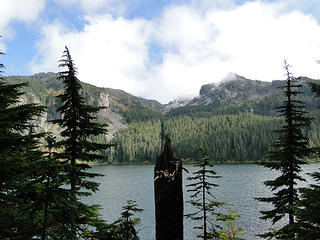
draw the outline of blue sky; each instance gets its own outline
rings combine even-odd
[[[6,54],[0,61],[6,66],[5,75],[31,75],[38,72],[59,71],[57,64],[65,45],[68,46],[79,70],[79,80],[99,86],[122,89],[135,95],[156,99],[164,103],[179,97],[193,97],[197,95],[202,84],[213,82],[217,83],[233,76],[230,71],[249,78],[268,81],[284,78],[283,60],[287,58],[295,75],[320,78],[320,67],[316,62],[320,57],[320,3],[316,0],[279,0],[275,1],[217,0],[39,0],[2,0],[0,11],[1,16],[0,23],[0,47]]]

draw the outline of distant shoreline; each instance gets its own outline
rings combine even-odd
[[[90,162],[85,162],[90,166],[115,166],[138,165],[153,165],[156,163],[149,163],[145,162],[141,163],[113,163],[101,162],[94,161]],[[238,165],[252,164],[256,164],[258,165],[262,163],[262,161],[246,161],[242,162],[215,162],[212,164],[217,165],[235,165],[240,164]],[[318,163],[320,162],[320,158],[318,159],[314,159],[308,160],[306,164],[313,163]],[[196,162],[189,161],[185,162],[183,160],[183,164],[188,165],[194,165]]]

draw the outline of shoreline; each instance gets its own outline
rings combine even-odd
[[[150,163],[144,162],[140,163],[134,162],[136,163],[115,163],[101,162],[94,161],[90,162],[86,162],[84,163],[90,166],[116,166],[139,165],[155,165],[155,163]],[[247,161],[243,162],[213,162],[213,165],[237,165],[254,164],[259,165],[263,163],[262,161]],[[197,163],[193,161],[189,161],[185,162],[183,161],[181,162],[185,165],[193,165]],[[320,161],[320,159],[316,159],[318,160],[309,160],[305,163],[307,164],[314,163],[319,163]]]

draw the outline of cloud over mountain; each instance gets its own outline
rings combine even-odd
[[[57,71],[57,62],[63,49],[64,45],[68,45],[79,69],[79,77],[82,81],[101,86],[123,89],[133,94],[149,98],[154,98],[162,102],[167,102],[180,95],[197,95],[200,86],[209,82],[217,82],[224,78],[229,72],[235,72],[253,79],[269,80],[278,79],[283,79],[282,59],[286,58],[293,67],[293,74],[298,75],[304,75],[314,78],[320,77],[320,67],[314,62],[319,58],[320,40],[320,26],[315,18],[296,9],[286,1],[278,1],[273,3],[261,1],[247,2],[238,6],[231,1],[227,4],[217,1],[213,5],[206,1],[196,2],[192,1],[184,4],[173,4],[165,7],[160,15],[148,20],[140,17],[129,19],[117,15],[104,13],[95,14],[88,12],[84,18],[85,23],[82,29],[68,29],[63,22],[56,21],[43,25],[42,32],[42,37],[37,44],[38,51],[30,66],[33,72],[46,71]]]

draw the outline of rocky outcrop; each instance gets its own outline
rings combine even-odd
[[[164,112],[166,113],[170,111],[171,109],[180,108],[178,107],[183,107],[189,104],[192,99],[177,99],[175,100],[170,102],[166,105],[164,107]]]
[[[102,93],[101,92],[98,100],[98,106],[100,106],[108,108],[110,107],[110,102],[108,94]]]
[[[107,141],[111,141],[120,130],[127,128],[127,124],[126,124],[124,119],[121,115],[114,112],[109,109],[104,109],[99,111],[99,116],[106,120],[107,124],[108,122],[108,128],[107,126],[108,131],[106,135],[106,137]]]
[[[98,118],[105,121],[108,125],[108,132],[106,136],[107,141],[111,141],[115,137],[116,133],[122,129],[127,128],[124,118],[118,113],[114,112],[110,107],[111,97],[107,93],[101,92],[98,98],[96,99],[88,93],[82,90],[81,89],[81,94],[86,100],[87,104],[92,105],[96,105],[101,107],[105,107],[105,109],[100,110],[98,114]],[[40,131],[47,132],[51,132],[54,136],[59,137],[61,130],[58,126],[48,122],[48,120],[56,119],[60,117],[60,114],[56,112],[56,109],[62,104],[55,98],[47,103],[48,107],[48,112],[43,113],[42,116],[35,118],[31,123]],[[39,100],[36,95],[30,92],[26,92],[26,93],[20,96],[18,105],[32,103],[41,104]]]
[[[99,97],[97,101],[99,107],[105,107],[105,109],[100,110],[99,115],[100,118],[105,119],[108,124],[108,128],[107,126],[108,131],[106,135],[106,137],[107,141],[111,141],[115,136],[117,132],[118,132],[122,129],[127,128],[127,126],[124,119],[119,113],[113,112],[110,108],[110,98],[108,94],[102,92]]]
[[[30,93],[25,93],[19,97],[18,104],[16,105],[22,105],[31,103],[40,104],[40,102],[34,94]],[[43,129],[44,125],[46,124],[47,120],[48,113],[46,112],[44,112],[41,116],[37,117],[29,123],[32,125],[37,129]]]
[[[256,99],[261,99],[276,92],[279,92],[278,85],[270,82],[264,82],[256,80],[251,80],[241,76],[234,73],[229,73],[225,78],[220,81],[220,83],[212,83],[206,84],[201,87],[199,96],[196,97],[190,100],[176,100],[171,102],[164,107],[165,111],[166,112],[179,107],[199,105],[206,105],[221,102],[236,103],[240,103],[244,101]]]
[[[211,92],[211,90],[216,88],[217,87],[215,83],[209,83],[211,84],[206,84],[201,87],[200,91],[200,95],[205,95],[209,93],[210,90]]]

